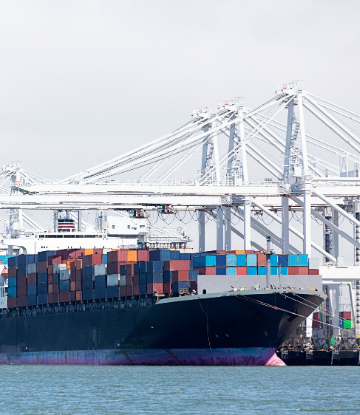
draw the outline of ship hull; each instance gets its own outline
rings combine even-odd
[[[314,292],[304,292],[294,293],[274,290],[260,291],[226,293],[191,296],[165,299],[145,307],[140,301],[124,304],[120,307],[94,311],[89,311],[60,312],[56,309],[36,310],[43,313],[32,316],[14,316],[0,319],[0,364],[50,364],[177,365],[281,365],[281,360],[274,355],[276,349],[323,300],[323,296]]]

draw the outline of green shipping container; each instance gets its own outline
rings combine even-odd
[[[347,329],[351,329],[352,327],[351,320],[343,320],[343,328]]]
[[[330,338],[329,340],[329,344],[330,346],[334,346],[334,342],[335,338]]]

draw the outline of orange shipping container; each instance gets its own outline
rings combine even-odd
[[[245,254],[245,250],[235,250],[235,254],[238,255],[244,255]]]
[[[53,294],[53,284],[48,284],[48,292],[49,294]]]
[[[70,283],[70,291],[76,291],[76,285],[75,281],[71,282]]]
[[[76,301],[81,301],[82,297],[82,292],[80,291],[76,291]]]
[[[85,251],[84,255],[92,255],[94,253],[94,249],[85,249]]]
[[[137,251],[135,250],[129,250],[127,253],[127,261],[130,262],[137,262]]]

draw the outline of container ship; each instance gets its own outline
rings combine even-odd
[[[285,365],[274,352],[323,301],[325,297],[321,289],[309,286],[286,286],[294,274],[298,282],[304,277],[321,279],[316,269],[312,269],[307,255],[267,255],[259,251],[219,251],[191,254],[169,249],[145,250],[66,249],[58,251],[44,251],[34,255],[19,255],[8,259],[8,295],[7,308],[0,314],[0,363],[6,364],[197,365]]]

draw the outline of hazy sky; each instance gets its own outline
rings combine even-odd
[[[359,75],[360,2],[324,0],[310,1],[236,1],[170,0],[136,1],[82,0],[40,1],[0,0],[0,129],[1,141],[0,164],[20,160],[25,168],[48,178],[62,178],[106,160],[171,131],[188,121],[193,109],[218,103],[242,95],[247,106],[254,107],[272,97],[276,86],[295,79],[302,79],[307,90],[358,112]]]

